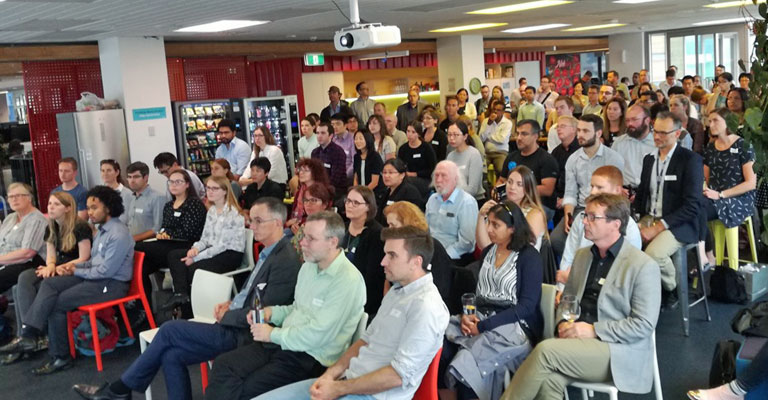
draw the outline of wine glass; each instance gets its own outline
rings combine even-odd
[[[572,295],[563,296],[561,303],[561,313],[563,318],[568,321],[572,323],[577,320],[580,316],[580,305],[576,298],[576,296]]]

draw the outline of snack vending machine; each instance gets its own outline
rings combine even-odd
[[[176,133],[177,155],[179,162],[183,167],[192,171],[202,178],[210,175],[210,162],[214,160],[216,151],[219,144],[216,132],[219,121],[223,119],[233,119],[238,126],[237,136],[249,143],[246,135],[241,126],[240,105],[236,100],[224,99],[208,100],[177,102],[173,102],[173,110]]]
[[[289,178],[295,174],[295,164],[298,160],[298,142],[300,135],[297,95],[242,99],[244,129],[247,133],[248,143],[252,145],[254,132],[258,126],[266,126],[274,138],[277,146],[282,149],[286,161]]]

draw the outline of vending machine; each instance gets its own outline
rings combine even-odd
[[[219,144],[216,132],[219,121],[223,119],[232,119],[238,124],[242,125],[241,105],[238,100],[219,99],[217,100],[206,100],[177,102],[173,103],[174,124],[176,131],[177,159],[183,167],[192,171],[202,178],[210,175],[210,162],[215,159],[216,150]],[[242,126],[237,129],[237,136],[249,142],[248,137]]]
[[[295,164],[298,160],[298,142],[300,135],[297,95],[242,99],[242,113],[243,123],[249,145],[253,144],[253,134],[257,127],[264,126],[269,129],[275,140],[277,146],[281,148],[284,154],[289,178],[295,174]]]

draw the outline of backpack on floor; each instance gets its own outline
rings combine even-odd
[[[709,379],[709,387],[716,387],[732,381],[736,378],[736,357],[741,344],[737,341],[731,340],[724,340],[717,343],[712,362]]]
[[[711,298],[724,303],[731,303],[746,304],[748,300],[745,285],[745,278],[733,269],[723,266],[715,267],[710,279]]]
[[[114,308],[106,308],[96,312],[96,318],[97,330],[102,354],[112,352],[117,346],[119,338],[119,329],[114,317],[115,313]],[[94,356],[93,343],[93,336],[89,317],[87,312],[77,310],[69,314],[71,326],[75,327],[73,332],[75,347],[81,354],[88,356]]]

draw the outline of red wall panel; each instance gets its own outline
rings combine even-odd
[[[248,78],[246,57],[223,57],[219,58],[183,58],[187,100],[195,100],[248,97]]]
[[[23,63],[23,77],[28,110],[28,118],[32,145],[37,195],[41,209],[45,211],[50,190],[59,185],[57,161],[61,156],[56,118],[56,114],[76,111],[75,102],[81,98],[80,93],[89,91],[103,98],[103,89],[99,60],[79,60],[77,61],[44,61]]]
[[[262,97],[267,95],[267,91],[275,90],[279,90],[285,95],[297,95],[299,114],[302,118],[305,114],[305,110],[302,77],[302,68],[303,64],[302,59],[298,58],[274,60],[250,63],[253,79],[253,88],[255,92],[254,96]]]
[[[186,101],[187,97],[186,84],[184,70],[183,58],[167,58],[167,68],[170,96],[170,101]]]

